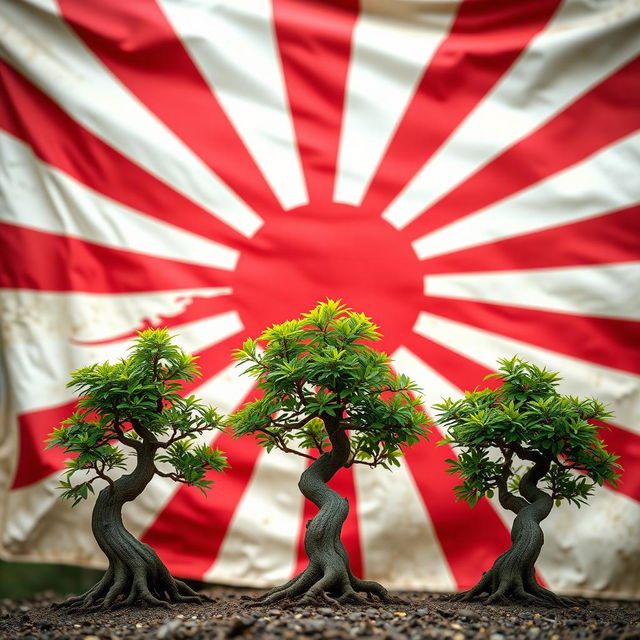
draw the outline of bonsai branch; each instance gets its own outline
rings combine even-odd
[[[256,428],[255,431],[258,432],[263,433],[270,437],[276,447],[284,452],[290,453],[313,460],[316,460],[316,457],[293,448],[289,447],[283,437],[276,433],[269,431],[265,428]]]
[[[157,441],[157,448],[166,449],[174,443],[187,437],[191,434],[203,433],[211,430],[211,425],[206,424],[201,426],[191,428],[187,431],[179,431],[174,427],[173,427],[171,436],[165,441]]]

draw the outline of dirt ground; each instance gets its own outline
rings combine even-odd
[[[168,609],[135,606],[102,613],[76,613],[50,609],[50,603],[61,599],[49,594],[30,600],[0,600],[0,639],[109,640],[134,639],[175,640],[278,639],[339,640],[343,639],[416,640],[427,638],[462,640],[469,638],[488,640],[563,640],[567,639],[620,640],[640,640],[640,603],[582,599],[579,606],[563,609],[532,606],[502,606],[455,602],[449,595],[418,592],[399,594],[407,604],[352,606],[334,608],[327,606],[283,606],[247,607],[246,596],[259,593],[219,586],[206,591],[215,601],[201,605],[175,605]]]

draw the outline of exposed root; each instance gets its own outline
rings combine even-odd
[[[335,607],[347,604],[368,605],[375,598],[383,602],[396,602],[400,599],[391,598],[382,585],[372,581],[362,581],[354,577],[347,567],[337,571],[334,566],[329,572],[323,573],[316,568],[308,568],[300,574],[285,584],[275,588],[263,595],[246,602],[245,606],[252,607],[269,605],[274,603],[319,606],[328,604]],[[366,594],[367,598],[363,597],[360,593]]]
[[[475,599],[481,599],[487,604],[522,602],[535,603],[541,605],[553,607],[565,607],[577,604],[575,600],[558,596],[554,593],[538,584],[532,571],[518,571],[511,567],[506,568],[497,560],[491,570],[485,573],[479,582],[472,589],[455,595],[453,599],[460,601],[469,601]]]
[[[100,581],[86,593],[52,605],[55,609],[75,609],[89,612],[133,605],[137,603],[145,603],[150,606],[169,608],[173,603],[201,603],[210,599],[206,596],[198,594],[184,583],[173,578],[162,564],[156,566],[141,564],[132,570],[120,564],[116,569],[110,567]]]
[[[540,585],[536,580],[534,566],[544,542],[544,535],[539,523],[548,516],[553,504],[552,497],[537,487],[537,482],[548,472],[550,462],[543,458],[536,458],[534,466],[527,471],[520,481],[519,486],[520,497],[513,495],[504,487],[499,487],[501,504],[517,514],[512,527],[511,536],[512,546],[497,558],[491,569],[483,574],[479,582],[471,590],[458,594],[457,599],[466,600],[481,598],[488,604],[503,602],[510,603],[515,601],[536,603],[542,605],[554,607],[572,606],[576,602],[567,598],[562,598]]]

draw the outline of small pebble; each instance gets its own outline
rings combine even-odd
[[[464,608],[459,610],[458,611],[458,616],[470,620],[474,620],[478,618],[479,617],[477,613],[470,609]]]
[[[227,631],[226,638],[232,638],[241,634],[250,627],[255,624],[256,620],[255,618],[247,617],[242,617],[238,618],[234,618],[231,625]]]
[[[305,621],[304,625],[307,631],[322,632],[326,627],[326,622],[323,620],[313,619]]]
[[[159,627],[156,633],[156,640],[162,640],[170,638],[174,635],[174,632],[178,630],[182,625],[181,620],[169,620]]]

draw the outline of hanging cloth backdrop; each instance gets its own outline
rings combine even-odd
[[[626,467],[619,489],[599,488],[588,508],[557,508],[544,524],[546,540],[538,565],[541,579],[558,592],[640,597],[640,304],[638,290],[640,250],[640,5],[637,0],[442,1],[349,0],[5,0],[0,3],[0,224],[3,382],[0,451],[0,551],[3,558],[105,566],[90,532],[91,500],[72,510],[55,489],[64,458],[58,450],[43,450],[44,437],[73,410],[73,396],[64,384],[75,367],[122,356],[137,328],[168,325],[183,347],[199,355],[204,377],[189,390],[229,413],[256,393],[251,380],[232,367],[229,352],[266,326],[303,312],[327,296],[339,298],[378,321],[396,367],[420,382],[428,405],[473,387],[496,366],[496,358],[516,354],[563,374],[562,392],[600,397],[616,412],[603,436]],[[300,537],[312,512],[295,486],[306,461],[223,435],[215,440],[233,463],[205,499],[198,491],[158,477],[125,513],[128,529],[153,546],[176,575],[236,585],[271,585],[288,579],[305,562]],[[396,472],[356,467],[339,473],[334,485],[352,504],[343,535],[355,573],[400,588],[448,590],[470,587],[508,545],[511,515],[486,498],[473,509],[455,500],[444,460],[456,453],[431,441],[411,449]]]

